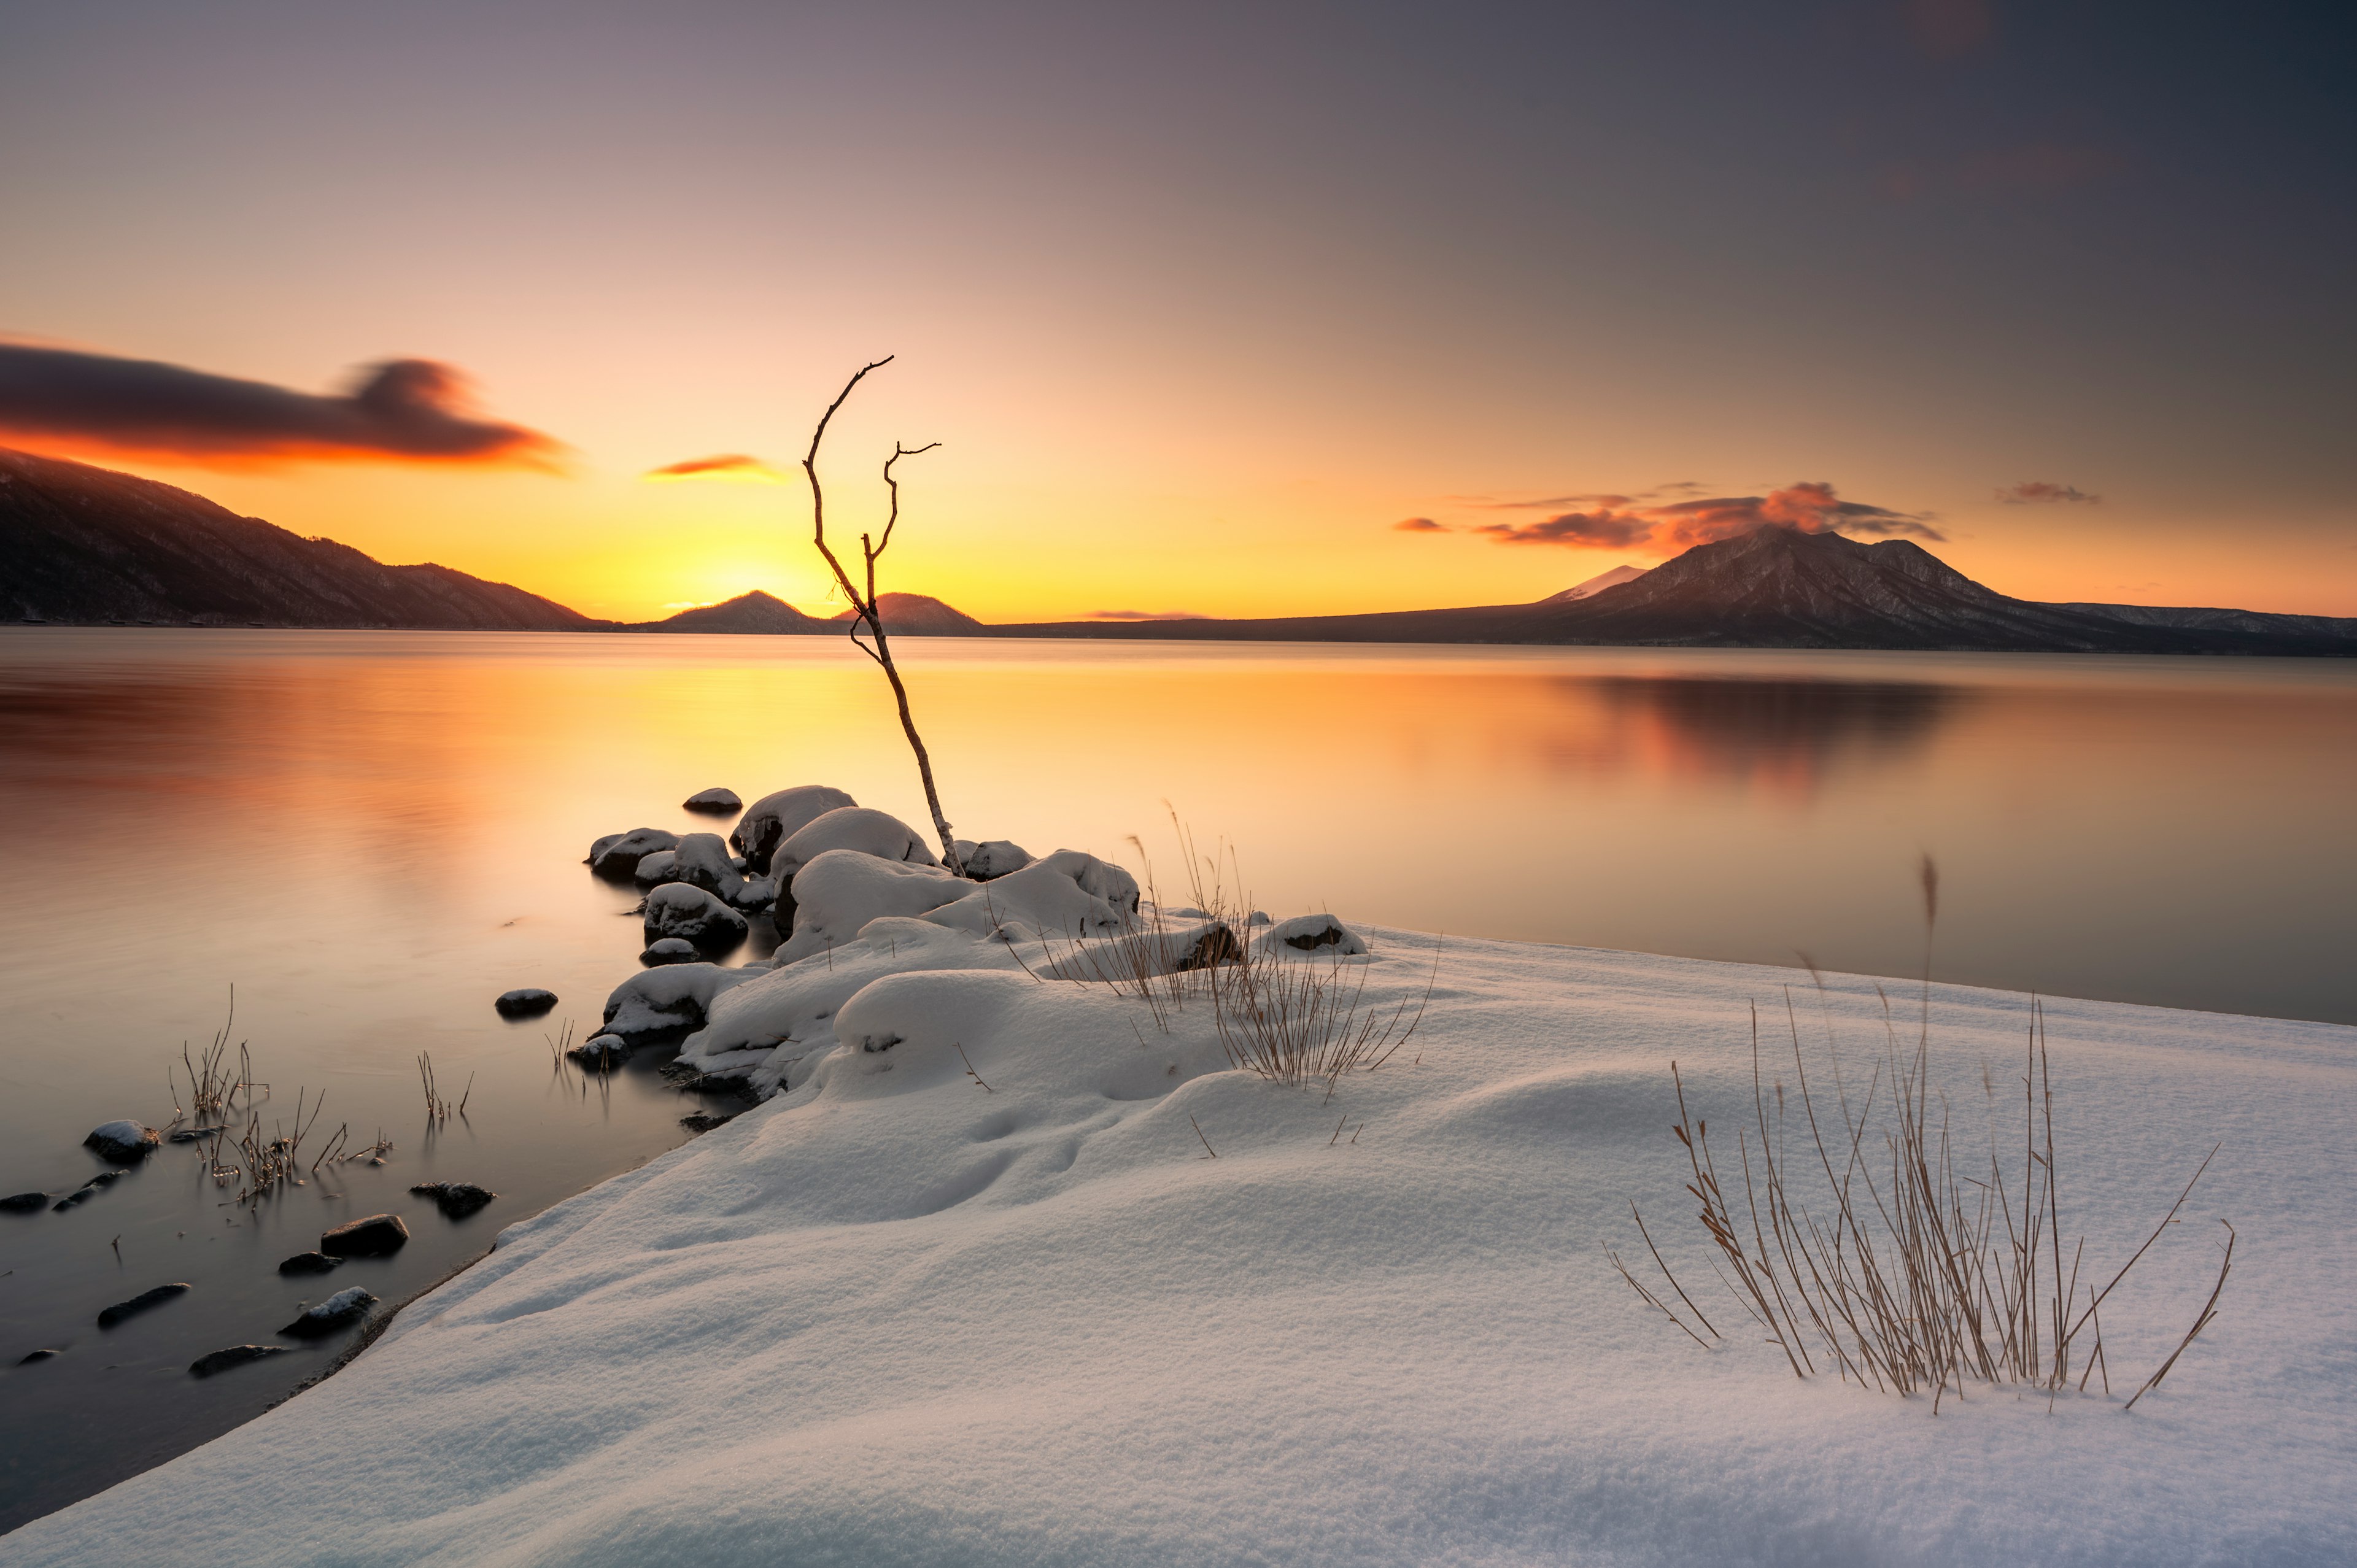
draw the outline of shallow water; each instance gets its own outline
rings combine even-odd
[[[176,1147],[70,1212],[0,1218],[0,1529],[48,1510],[252,1416],[328,1363],[344,1338],[198,1382],[186,1365],[213,1348],[271,1340],[302,1304],[356,1283],[396,1303],[480,1252],[499,1228],[677,1144],[694,1102],[662,1086],[643,1057],[611,1081],[553,1069],[544,1034],[597,1021],[607,991],[637,966],[631,894],[594,882],[579,861],[594,835],[637,825],[711,828],[674,804],[714,783],[752,797],[791,782],[830,782],[919,823],[923,805],[875,671],[832,639],[0,628],[0,802],[18,892],[0,908],[0,1192],[72,1189],[103,1166],[78,1141],[112,1117],[169,1120],[167,1067],[221,1024],[231,983],[270,1120],[326,1091],[316,1131],[393,1140],[386,1166],[339,1166],[254,1210],[239,1209]],[[2357,1023],[2357,844],[2346,805],[2357,766],[2357,662],[1610,650],[1329,648],[928,640],[902,644],[922,723],[959,832],[1128,859],[1141,838],[1168,895],[1184,883],[1172,809],[1274,914],[1315,908],[1416,929],[1901,974],[1923,961],[1917,860],[1932,852],[1943,869],[1935,970],[1943,979],[2101,998]],[[396,1258],[287,1282],[274,1268],[337,1219],[390,1208],[414,1238]],[[501,1195],[485,1213],[453,1224],[405,1189],[428,1179],[478,1180]],[[425,1127],[415,1058],[424,1051],[447,1090],[473,1083],[465,1119]],[[177,1279],[193,1291],[110,1331],[93,1326],[100,1307]],[[503,1024],[490,998],[527,983],[564,997],[548,1020]]]

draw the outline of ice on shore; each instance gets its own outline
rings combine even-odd
[[[8,1537],[10,1568],[214,1556],[253,1565],[338,1562],[1092,1563],[1979,1564],[2345,1563],[2357,1554],[2351,1300],[2357,1258],[2337,1241],[2357,1219],[2357,1030],[2060,1000],[2046,1003],[2072,1232],[2107,1278],[2216,1139],[2227,1142],[2185,1216],[2102,1309],[2112,1390],[2032,1397],[1978,1388],[1942,1407],[1789,1372],[1716,1283],[1691,1219],[1667,1065],[1677,1059],[1695,1113],[1733,1126],[1752,1106],[1751,1004],[1779,1019],[1789,984],[1811,1038],[1829,1028],[1862,1069],[1885,1036],[1874,983],[1830,975],[1823,1004],[1793,972],[1583,950],[1451,940],[1421,1034],[1382,1071],[1302,1091],[1232,1069],[1200,1000],[1158,1017],[1135,997],[1026,972],[1015,943],[927,916],[881,919],[832,953],[767,972],[674,965],[623,987],[673,986],[711,1015],[689,1058],[791,1060],[772,1098],[688,1144],[503,1232],[492,1255],[403,1311],[378,1344],[334,1378],[219,1440]],[[2027,997],[1939,986],[1931,1004],[1937,1085],[1973,1137],[2017,1100]],[[1602,1251],[1641,1259],[1630,1199],[1728,1338],[1702,1350],[1635,1299]],[[1341,960],[1374,1007],[1420,996],[1431,973],[1431,938],[1361,928],[1371,956]],[[2215,1274],[2220,1217],[2244,1236],[2217,1320],[2133,1414],[2125,1397],[2182,1337]]]

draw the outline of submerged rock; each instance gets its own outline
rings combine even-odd
[[[497,1195],[475,1184],[459,1182],[438,1182],[413,1185],[410,1188],[411,1193],[433,1197],[446,1219],[459,1219],[474,1214],[489,1204]]]
[[[640,828],[625,833],[607,835],[594,842],[587,862],[597,875],[612,877],[628,876],[636,871],[642,857],[651,853],[673,849],[678,842],[677,835],[654,828]]]
[[[718,814],[733,814],[741,810],[743,802],[736,792],[724,787],[716,787],[697,792],[683,802],[683,809],[691,811]]]
[[[98,1327],[106,1328],[187,1293],[192,1288],[188,1283],[179,1282],[156,1286],[135,1296],[105,1308],[97,1316]]]
[[[647,898],[643,914],[645,938],[650,943],[664,938],[680,938],[708,950],[727,949],[743,940],[750,929],[746,918],[705,890],[681,882],[656,888]]]
[[[578,1065],[587,1069],[608,1071],[619,1067],[631,1054],[632,1047],[620,1037],[610,1034],[601,1034],[572,1048],[567,1054]]]
[[[320,1251],[342,1258],[388,1255],[399,1250],[410,1239],[406,1224],[396,1215],[382,1213],[350,1221],[325,1231],[320,1239]]]
[[[49,1204],[49,1194],[36,1191],[15,1194],[0,1199],[0,1212],[27,1213],[37,1211]]]
[[[106,1158],[124,1163],[135,1162],[145,1158],[157,1147],[161,1141],[160,1132],[132,1120],[118,1120],[102,1124],[91,1131],[84,1140],[84,1144]]]
[[[511,1018],[536,1017],[545,1014],[555,1006],[559,999],[556,994],[544,989],[529,987],[509,990],[495,999],[494,1007],[501,1016]]]
[[[282,1346],[247,1344],[220,1349],[199,1358],[189,1365],[188,1370],[194,1377],[206,1378],[235,1366],[287,1353],[291,1348]]]
[[[650,944],[640,955],[641,963],[651,965],[698,961],[702,955],[693,943],[682,938],[662,938]]]
[[[362,1287],[354,1286],[337,1293],[302,1314],[279,1332],[299,1337],[318,1337],[336,1331],[360,1319],[379,1298]]]
[[[805,785],[777,791],[756,801],[744,814],[730,835],[730,843],[748,861],[747,870],[756,875],[770,873],[773,853],[789,837],[827,811],[857,804],[851,795],[840,789],[822,785]]]
[[[283,1276],[321,1274],[330,1272],[339,1265],[343,1259],[315,1251],[296,1254],[283,1261],[276,1271]]]
[[[188,1144],[222,1133],[226,1129],[218,1126],[177,1129],[168,1133],[167,1141],[175,1144]]]

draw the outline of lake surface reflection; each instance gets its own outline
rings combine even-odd
[[[0,908],[0,1192],[75,1187],[100,1167],[78,1140],[101,1120],[169,1118],[165,1067],[219,1025],[234,982],[239,1026],[283,1115],[298,1090],[328,1095],[324,1125],[394,1140],[393,1162],[312,1182],[255,1212],[223,1206],[183,1147],[68,1213],[0,1217],[0,1368],[38,1346],[65,1353],[0,1375],[0,1528],[49,1509],[250,1417],[324,1365],[337,1343],[197,1382],[184,1369],[197,1354],[272,1336],[303,1301],[356,1283],[397,1302],[480,1251],[497,1229],[677,1144],[688,1110],[643,1061],[608,1083],[553,1069],[543,1030],[592,1023],[640,947],[630,893],[595,883],[579,862],[594,835],[635,826],[711,827],[675,808],[694,789],[829,782],[918,823],[923,806],[877,673],[842,643],[805,639],[0,628],[0,800],[16,893]],[[1929,851],[1945,874],[1935,972],[1948,981],[2357,1024],[2357,847],[2347,804],[2357,770],[2357,666],[2342,662],[1600,650],[1329,648],[932,640],[903,643],[918,708],[959,832],[1136,861],[1135,834],[1168,886],[1181,879],[1168,813],[1230,847],[1258,905],[1450,932],[1909,975],[1922,961],[1913,866]],[[335,1219],[393,1208],[416,1237],[396,1259],[286,1282],[274,1269]],[[502,1196],[482,1215],[452,1224],[405,1188],[429,1179],[479,1180]],[[428,1133],[415,1075],[422,1050],[447,1088],[474,1079],[468,1120]],[[97,1308],[174,1279],[196,1285],[183,1299],[102,1334]],[[501,1024],[490,998],[532,983],[565,999],[545,1023]]]

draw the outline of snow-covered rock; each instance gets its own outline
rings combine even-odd
[[[645,854],[676,847],[678,836],[660,829],[641,827],[626,832],[601,837],[593,843],[587,860],[593,871],[601,875],[618,877],[632,875]]]
[[[1026,850],[1007,840],[976,842],[958,838],[954,843],[964,875],[974,881],[989,881],[1020,869],[1031,863],[1034,857]]]
[[[891,862],[903,862],[923,866],[938,866],[939,859],[917,831],[888,813],[869,808],[840,807],[816,818],[784,840],[772,855],[769,870],[782,882],[798,877],[800,870],[823,853],[846,851],[859,853]]]
[[[657,886],[682,880],[678,853],[674,848],[651,852],[640,858],[632,875],[633,880],[642,886]]]
[[[778,898],[778,882],[773,876],[762,875],[750,877],[741,877],[726,897],[734,907],[750,913],[773,908]]]
[[[367,1309],[380,1299],[363,1287],[353,1286],[336,1293],[301,1314],[278,1332],[298,1337],[318,1337],[337,1331],[366,1316]]]
[[[632,1047],[619,1036],[608,1033],[598,1035],[570,1048],[567,1054],[576,1064],[587,1071],[611,1071],[619,1068],[633,1053]]]
[[[963,896],[928,915],[929,919],[983,936],[1008,927],[1031,937],[1075,940],[1102,936],[1132,928],[1138,910],[1139,892],[1135,879],[1123,868],[1080,851],[1060,850],[985,885],[959,884]]]
[[[518,988],[504,993],[495,999],[495,1009],[505,1018],[525,1018],[542,1015],[554,1007],[559,999],[554,993],[542,988]]]
[[[705,890],[684,883],[672,883],[654,888],[645,899],[643,916],[644,939],[650,943],[666,938],[681,938],[706,950],[726,950],[743,940],[748,929],[746,918]]]
[[[695,886],[726,899],[746,880],[732,864],[732,857],[724,841],[716,833],[698,833],[684,834],[674,852],[676,867],[673,879]]]
[[[791,934],[776,951],[783,964],[850,942],[869,921],[886,917],[920,915],[965,896],[975,885],[955,877],[936,865],[887,859],[852,848],[823,852],[804,865],[794,875],[794,907]]]
[[[609,996],[604,1010],[603,1030],[632,1043],[673,1031],[702,1026],[714,999],[724,992],[754,977],[756,972],[721,967],[711,963],[670,964],[644,971],[622,982]]]
[[[788,837],[829,811],[857,805],[847,792],[824,785],[803,785],[780,790],[759,800],[748,809],[730,834],[730,843],[748,861],[747,870],[753,875],[769,875],[774,852]]]
[[[682,938],[663,938],[649,944],[640,955],[641,963],[652,965],[703,961],[703,953],[694,944]]]
[[[2345,1352],[2357,1276],[2349,1117],[2357,1099],[2357,1029],[2048,998],[2068,1230],[2102,1281],[2142,1241],[2216,1137],[2230,1137],[2186,1210],[2101,1309],[2112,1390],[1903,1400],[1824,1374],[1798,1380],[1716,1281],[1686,1195],[1670,1058],[1696,1116],[1749,1120],[1754,1091],[1750,1004],[1777,1008],[1791,970],[1469,940],[1451,942],[1426,1024],[1410,1051],[1324,1096],[1230,1070],[1200,997],[1158,1021],[1135,999],[1000,968],[879,974],[833,1011],[839,1040],[780,1095],[709,1134],[502,1231],[497,1250],[403,1311],[367,1355],[268,1415],[5,1538],[8,1568],[221,1558],[251,1568],[345,1563],[761,1563],[1285,1564],[1685,1567],[2323,1564],[2357,1561],[2357,1363]],[[1935,1086],[1976,1148],[1985,1135],[1983,1064],[2021,1060],[2029,997],[1939,985],[1930,1004]],[[1630,1200],[1726,1342],[1705,1350],[1635,1297],[1603,1256],[1608,1246],[1655,1282]],[[1415,1005],[1430,977],[1431,939],[1378,929],[1353,970],[1371,1010]],[[1835,1031],[1865,1077],[1884,1039],[1884,1003],[1869,980],[1829,975],[1803,1032]],[[2131,1413],[2126,1398],[2183,1337],[2217,1275],[2222,1217],[2243,1233],[2216,1321]]]
[[[1355,931],[1329,915],[1321,913],[1293,918],[1268,927],[1254,938],[1254,951],[1277,956],[1313,954],[1335,957],[1365,955],[1370,951],[1364,940]]]
[[[118,1120],[104,1123],[92,1130],[84,1140],[84,1144],[107,1159],[126,1163],[141,1160],[152,1154],[161,1142],[161,1133],[133,1120]]]
[[[731,814],[737,812],[742,807],[742,799],[733,790],[721,786],[702,790],[689,797],[683,804],[683,810],[703,813]]]

